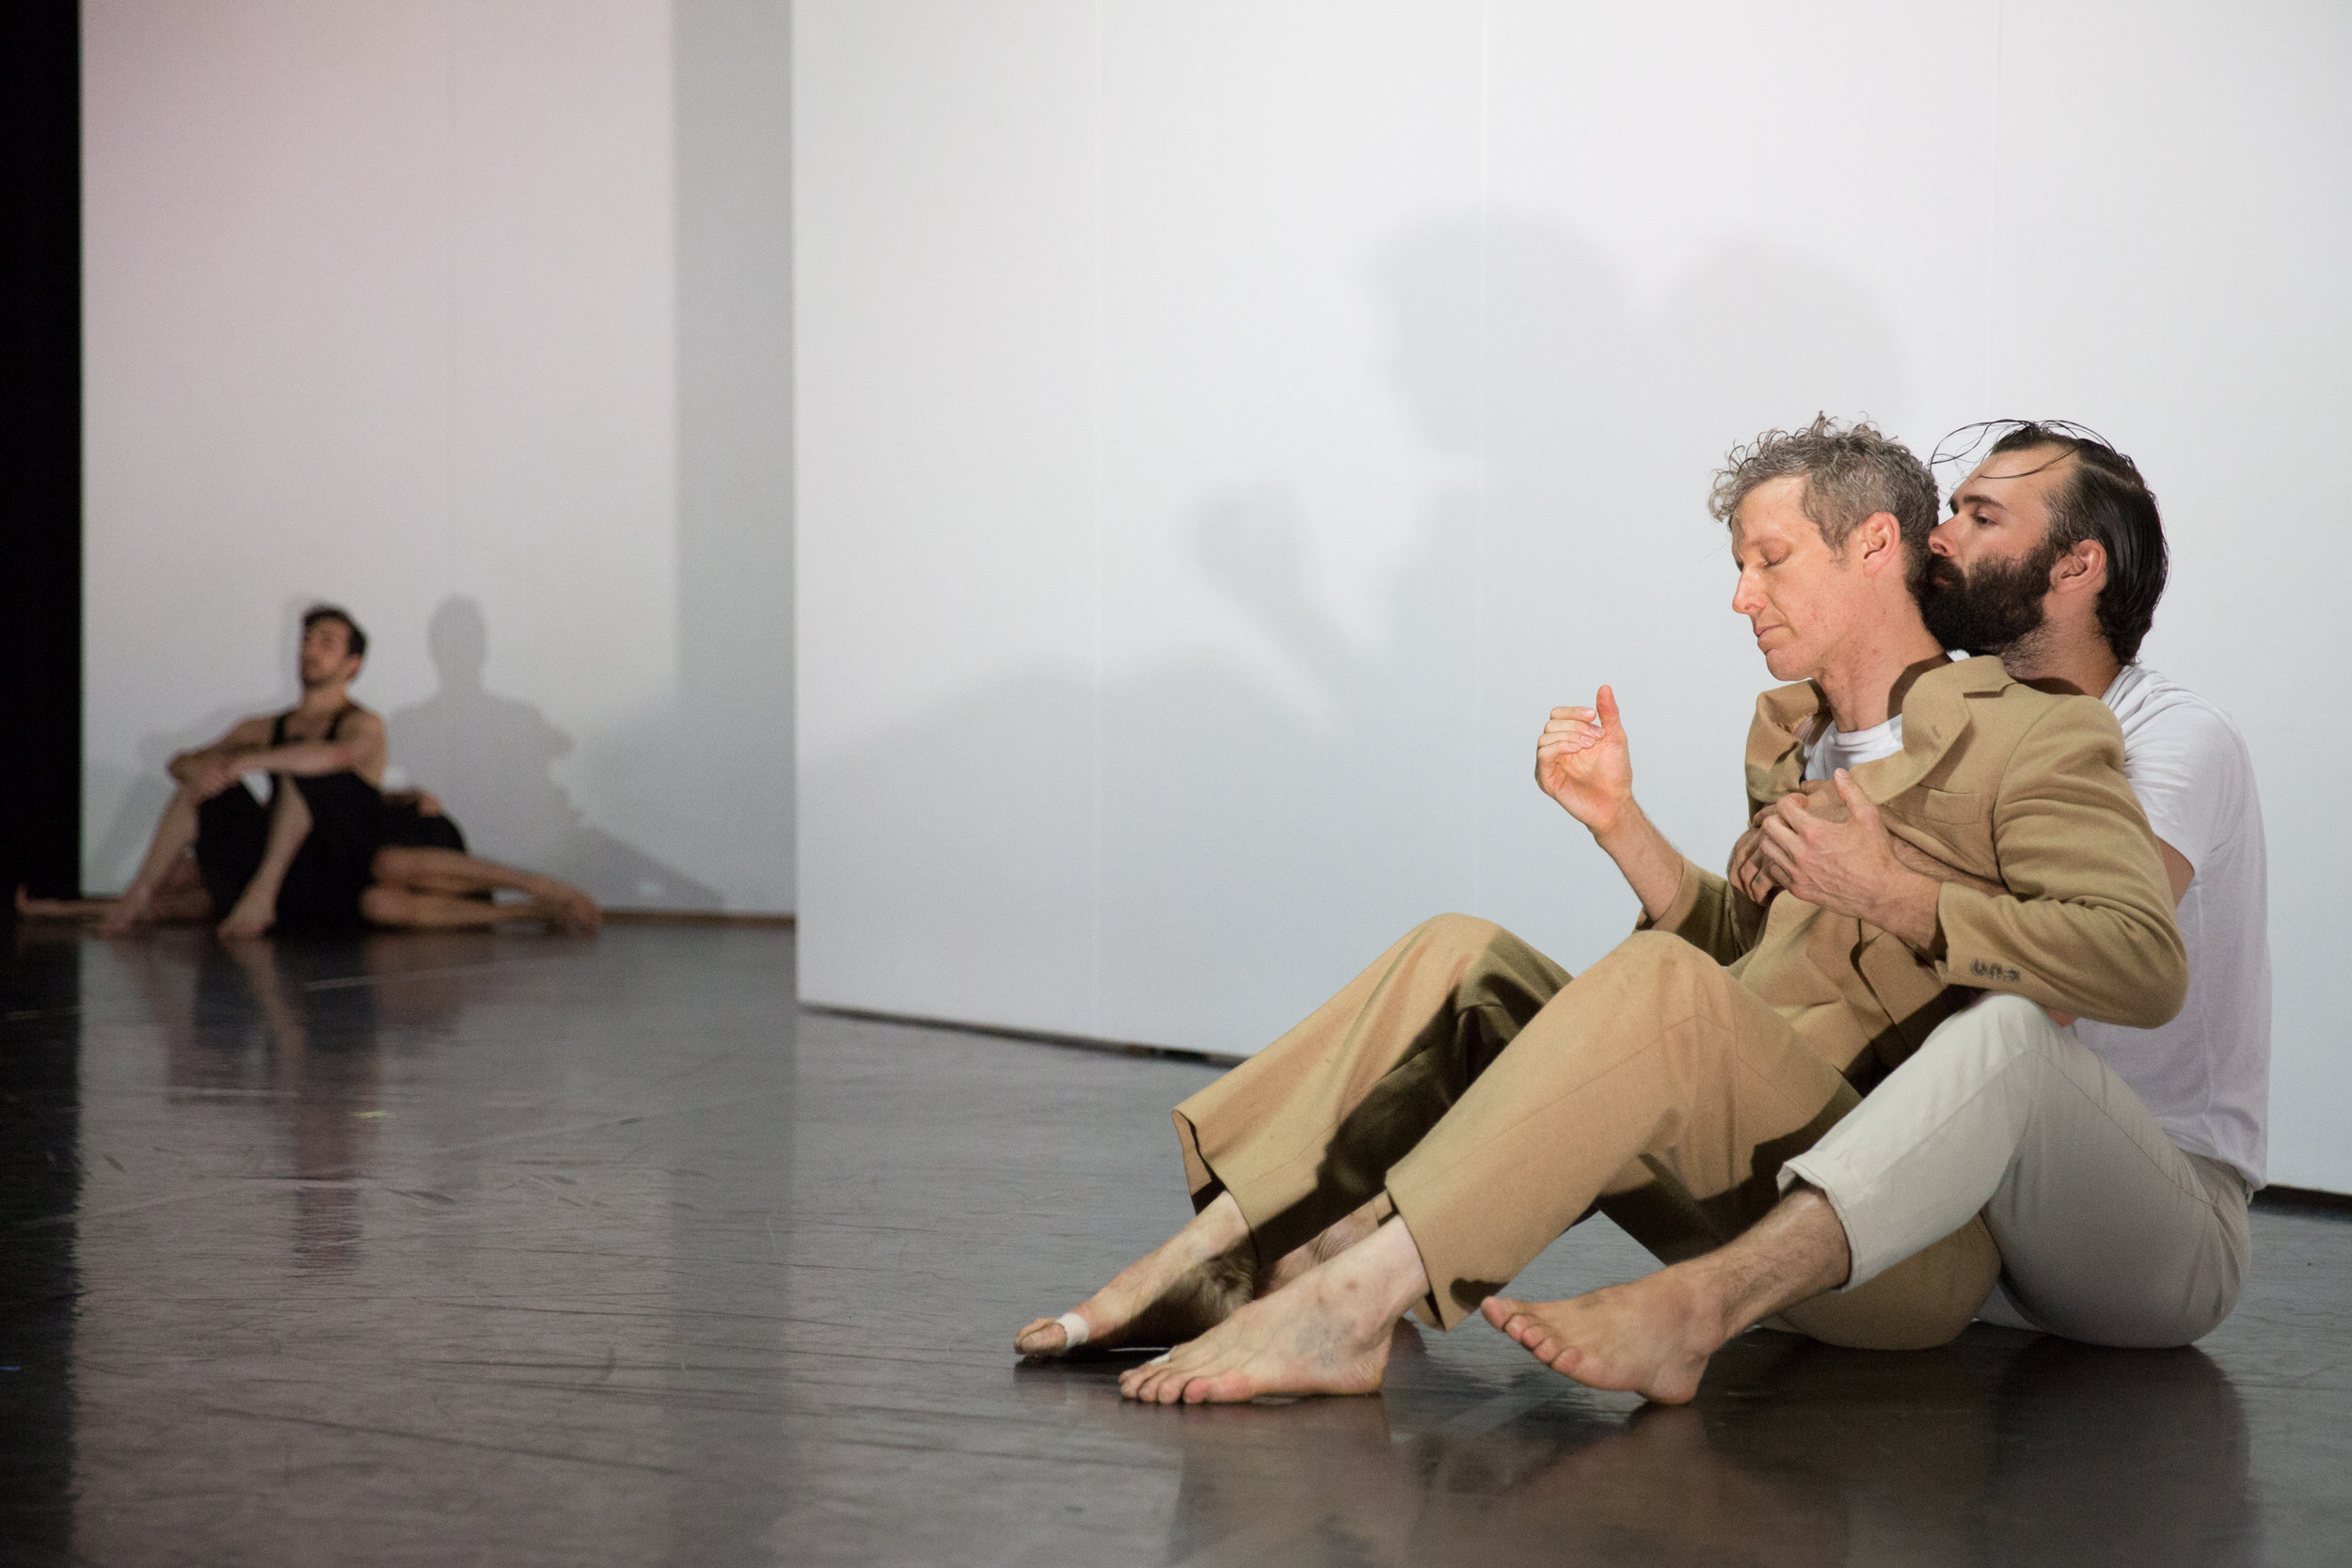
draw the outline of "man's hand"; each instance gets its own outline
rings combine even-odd
[[[1762,858],[1763,822],[1772,810],[1769,807],[1756,815],[1751,825],[1735,843],[1726,876],[1734,889],[1758,905],[1766,905],[1782,890],[1773,880]]]
[[[1899,860],[1877,809],[1842,768],[1833,780],[1838,811],[1818,797],[1789,795],[1760,815],[1755,858],[1769,881],[1820,908],[1864,920],[1924,950],[1933,943],[1937,927],[1938,881],[1906,866]]]
[[[1735,888],[1758,905],[1767,905],[1782,889],[1760,854],[1764,821],[1774,814],[1774,806],[1766,806],[1756,814],[1748,830],[1736,841],[1726,877]],[[1825,809],[1831,820],[1844,820],[1847,814],[1837,799],[1834,780],[1814,780],[1802,783],[1798,791],[1817,809]],[[1889,847],[1899,855],[1907,846],[1888,834]]]
[[[212,799],[237,782],[245,769],[236,754],[216,751],[209,751],[189,755],[183,766],[174,770],[181,781],[199,800]]]
[[[1608,834],[1631,799],[1631,773],[1629,746],[1612,688],[1604,685],[1597,690],[1595,707],[1555,706],[1543,730],[1536,753],[1535,777],[1539,786],[1599,838]]]

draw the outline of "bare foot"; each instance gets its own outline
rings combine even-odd
[[[1251,1277],[1246,1220],[1231,1194],[1222,1194],[1168,1242],[1125,1269],[1074,1310],[1088,1326],[1085,1345],[1103,1348],[1176,1344],[1211,1328],[1249,1299]],[[1073,1349],[1065,1327],[1057,1318],[1039,1318],[1016,1335],[1016,1350],[1027,1356],[1058,1356]]]
[[[14,907],[19,917],[25,919],[76,918],[103,911],[88,901],[77,899],[70,900],[30,896],[25,884],[19,884],[15,892]]]
[[[1248,1303],[1206,1334],[1121,1375],[1120,1393],[1142,1402],[1238,1402],[1267,1395],[1371,1395],[1381,1386],[1396,1320],[1427,1289],[1417,1249],[1402,1222],[1380,1226],[1372,1236],[1328,1262],[1318,1265],[1275,1294]]]
[[[550,920],[551,927],[566,934],[589,934],[599,930],[602,921],[601,911],[592,897],[583,891],[567,887],[554,902],[554,913]]]
[[[95,927],[98,934],[109,937],[125,935],[144,921],[147,915],[151,895],[148,891],[135,885],[126,891],[98,920]]]
[[[265,905],[251,904],[241,900],[215,928],[217,938],[226,941],[251,939],[267,934],[274,923],[274,909]]]
[[[1721,1318],[1697,1282],[1680,1268],[1668,1268],[1629,1284],[1614,1286],[1553,1303],[1529,1304],[1497,1294],[1481,1307],[1486,1319],[1554,1370],[1595,1388],[1637,1392],[1661,1403],[1682,1404],[1693,1398],[1710,1356],[1722,1345]]]

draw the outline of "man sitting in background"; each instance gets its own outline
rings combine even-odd
[[[349,612],[321,604],[304,614],[298,664],[302,699],[286,713],[247,717],[209,746],[173,756],[167,768],[177,785],[136,875],[120,898],[110,903],[18,898],[19,912],[32,916],[96,914],[103,933],[118,936],[148,922],[217,920],[224,940],[284,931],[354,929],[365,925],[451,927],[531,918],[567,930],[593,930],[601,920],[593,899],[568,884],[466,855],[462,834],[431,797],[416,791],[387,798],[379,788],[386,763],[386,729],[380,717],[352,701],[347,689],[363,666],[368,639]],[[264,806],[242,784],[257,771],[271,775],[271,800]],[[497,903],[501,890],[521,893],[524,903]]]

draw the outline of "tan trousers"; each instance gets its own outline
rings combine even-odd
[[[1175,1119],[1195,1206],[1230,1191],[1248,1222],[1260,1260],[1271,1262],[1373,1198],[1401,1216],[1416,1243],[1431,1286],[1423,1315],[1451,1328],[1596,1206],[1669,1262],[1708,1251],[1751,1226],[1776,1201],[1778,1170],[1860,1101],[1855,1090],[1779,1016],[1696,947],[1665,933],[1637,933],[1576,979],[1495,924],[1451,914],[1417,927],[1297,1027],[1176,1109]],[[1964,1218],[1953,1232],[1862,1287],[1786,1313],[1789,1324],[1835,1343],[1890,1349],[1940,1344],[1963,1329],[1993,1286],[1999,1261],[1981,1222]]]
[[[2229,1164],[2181,1151],[2117,1073],[2040,1007],[2016,996],[1991,996],[1946,1022],[1845,1120],[1782,1168],[1782,1185],[1801,1180],[1822,1190],[1845,1227],[1853,1254],[1852,1280],[1863,1283],[1979,1209],[2002,1257],[2004,1297],[2023,1313],[1990,1317],[2099,1344],[2154,1348],[2188,1344],[2218,1325],[2236,1303],[2249,1259],[2248,1182]]]

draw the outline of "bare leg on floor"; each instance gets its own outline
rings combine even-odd
[[[163,813],[139,869],[120,898],[100,915],[99,931],[106,936],[122,935],[150,917],[151,908],[167,878],[194,847],[198,833],[198,798],[184,785],[178,788]]]
[[[378,851],[372,865],[374,883],[362,897],[362,911],[372,923],[387,927],[449,928],[489,926],[514,920],[539,920],[559,930],[588,933],[600,927],[601,912],[586,892],[559,880],[449,849],[391,847]],[[503,891],[519,892],[527,901],[501,905],[477,895]]]
[[[1124,1270],[1073,1311],[1086,1326],[1081,1343],[1103,1348],[1175,1344],[1216,1324],[1250,1298],[1254,1269],[1248,1223],[1232,1196],[1222,1193],[1168,1241]],[[1027,1356],[1057,1356],[1074,1348],[1069,1327],[1058,1318],[1039,1318],[1016,1335],[1016,1350]]]
[[[1379,1223],[1375,1211],[1379,1200],[1376,1196],[1332,1225],[1313,1240],[1289,1253],[1263,1271],[1256,1282],[1254,1294],[1260,1297],[1268,1296],[1322,1263],[1330,1260],[1372,1234]]]
[[[209,922],[216,916],[192,855],[183,853],[146,901],[141,920],[151,924]],[[21,885],[16,892],[15,910],[22,919],[109,919],[123,906],[124,898],[35,898]]]
[[[225,940],[257,937],[267,932],[275,922],[276,901],[287,872],[312,827],[313,819],[299,789],[280,780],[272,810],[263,859],[234,906],[215,930]]]
[[[1693,1397],[1710,1356],[1727,1340],[1761,1320],[1844,1283],[1851,1274],[1851,1250],[1843,1227],[1826,1199],[1812,1188],[1799,1188],[1747,1231],[1721,1248],[1628,1283],[1557,1302],[1528,1304],[1497,1294],[1481,1307],[1486,1319],[1555,1370],[1594,1387],[1638,1392],[1659,1402],[1684,1403]]]

